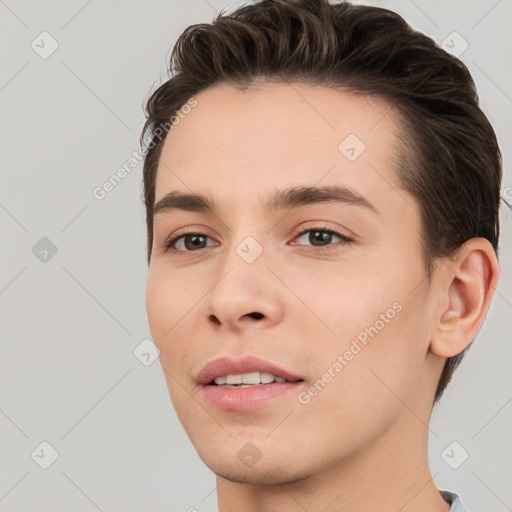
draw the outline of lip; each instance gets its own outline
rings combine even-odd
[[[207,363],[198,374],[196,378],[197,383],[204,386],[212,382],[215,377],[229,375],[247,373],[257,371],[270,373],[275,376],[283,378],[288,381],[293,382],[304,380],[301,376],[295,374],[282,368],[276,364],[252,355],[248,355],[241,359],[234,359],[227,357],[223,357],[215,359]],[[245,390],[250,388],[241,388]]]
[[[246,388],[230,388],[214,385],[206,385],[202,386],[201,391],[205,400],[216,408],[228,411],[247,411],[265,408],[274,400],[280,397],[284,397],[290,394],[294,391],[298,394],[300,388],[304,387],[304,380],[297,382],[289,382],[254,385]]]
[[[205,400],[211,405],[223,410],[234,411],[246,411],[265,408],[272,401],[296,391],[304,385],[304,379],[300,376],[282,368],[275,363],[250,355],[248,355],[241,359],[233,359],[226,357],[215,359],[206,364],[197,376],[196,380],[201,386],[201,391]],[[229,388],[210,384],[215,377],[233,374],[249,373],[255,371],[266,372],[285,379],[290,382],[262,384],[241,388]]]

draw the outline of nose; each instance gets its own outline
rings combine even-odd
[[[282,288],[282,284],[267,267],[269,260],[263,252],[256,261],[249,263],[243,260],[232,247],[219,265],[215,275],[216,279],[212,285],[205,302],[205,313],[210,324],[217,329],[223,329],[239,332],[244,329],[256,327],[261,328],[268,328],[280,322],[283,316],[284,304],[284,292]]]

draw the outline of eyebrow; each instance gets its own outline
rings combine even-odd
[[[380,214],[373,204],[364,197],[349,187],[332,185],[319,187],[305,186],[292,187],[275,191],[263,204],[265,210],[272,213],[280,210],[297,208],[308,205],[322,203],[337,203],[360,206],[380,216]],[[154,215],[175,210],[179,210],[210,213],[217,213],[217,207],[214,201],[201,193],[184,193],[176,191],[171,191],[160,199],[154,206],[153,211]]]

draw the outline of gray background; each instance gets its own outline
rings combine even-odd
[[[0,291],[2,315],[0,426],[1,430],[0,507],[1,511],[155,511],[216,510],[215,477],[199,458],[174,413],[159,361],[146,366],[136,354],[139,344],[150,336],[144,302],[146,272],[144,211],[141,199],[141,163],[101,201],[91,193],[138,151],[138,137],[143,123],[142,102],[166,77],[167,61],[176,38],[190,23],[211,22],[218,10],[242,4],[223,0],[158,1],[28,1],[0,0],[0,46],[1,158],[0,219],[3,234]],[[433,412],[429,450],[432,473],[439,488],[457,491],[469,509],[501,512],[512,509],[512,452],[509,433],[512,420],[511,352],[512,284],[511,255],[512,213],[504,204],[500,261],[502,277],[485,324],[439,406]],[[496,130],[503,153],[505,172],[503,195],[512,203],[510,132],[512,128],[511,32],[512,1],[400,1],[364,2],[390,8],[440,43],[455,30],[470,44],[461,57],[475,77],[483,108]],[[45,30],[58,42],[58,49],[45,60],[30,45]],[[58,452],[58,458],[45,470],[41,466],[52,455],[44,440]],[[460,462],[466,452],[470,455],[456,470],[449,466]],[[51,253],[46,236],[58,251]]]

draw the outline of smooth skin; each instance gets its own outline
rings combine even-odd
[[[427,447],[429,422],[435,390],[446,357],[460,353],[475,337],[488,309],[500,273],[491,243],[479,237],[467,241],[453,258],[439,260],[429,288],[421,254],[419,204],[399,185],[393,156],[402,150],[398,118],[386,102],[320,86],[258,82],[242,92],[226,84],[216,84],[196,95],[197,105],[166,135],[156,181],[156,202],[170,191],[202,193],[216,202],[216,213],[174,210],[155,215],[153,251],[147,279],[146,304],[151,334],[160,351],[160,358],[175,411],[203,462],[217,474],[219,511],[344,512],[448,512],[449,505],[438,492],[429,469]],[[307,405],[299,401],[296,392],[273,400],[266,408],[244,412],[219,410],[205,401],[194,377],[207,362],[221,356],[241,357],[247,353],[268,359],[304,378],[300,391],[307,391],[347,349],[355,338],[397,302],[403,307]],[[320,203],[269,213],[262,205],[273,191],[289,186],[347,186],[366,198],[379,213],[355,204]],[[252,264],[244,261],[235,249],[250,235],[264,251]],[[365,145],[365,150],[352,162],[338,147],[349,134],[355,134]],[[253,465],[244,465],[236,454],[249,442],[256,446],[262,457]],[[166,251],[165,240],[189,231],[206,235],[199,247],[184,236]],[[347,244],[334,235],[313,236],[318,229],[336,230],[353,241]],[[306,228],[314,231],[298,236]]]

